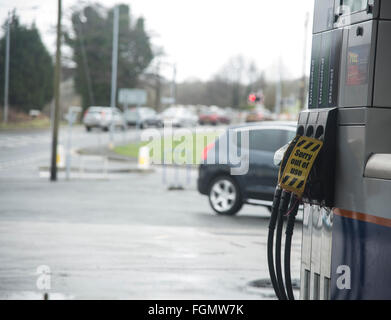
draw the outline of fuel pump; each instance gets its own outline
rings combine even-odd
[[[312,55],[309,88],[308,110],[303,111],[299,116],[297,136],[285,151],[280,167],[279,185],[276,191],[269,229],[268,258],[270,275],[277,297],[281,299],[293,299],[290,275],[290,241],[299,202],[304,204],[301,261],[300,298],[316,300],[365,299],[391,299],[391,274],[388,269],[391,264],[391,210],[388,205],[391,191],[391,0],[315,0]],[[284,278],[281,269],[281,251],[282,225],[288,216],[285,246]]]

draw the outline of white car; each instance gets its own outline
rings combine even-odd
[[[122,114],[120,110],[116,108],[96,106],[93,106],[88,108],[84,114],[83,119],[83,123],[87,131],[89,131],[93,128],[100,128],[105,131],[108,131],[112,123],[115,128],[119,127],[124,130],[126,129],[126,123]]]
[[[174,127],[192,127],[196,126],[198,122],[198,118],[196,114],[188,109],[184,107],[171,107],[167,109],[160,115],[160,117],[161,121],[166,125],[170,125]]]

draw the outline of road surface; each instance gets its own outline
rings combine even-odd
[[[0,299],[41,299],[46,291],[51,299],[269,299],[275,296],[270,288],[257,288],[252,285],[254,281],[267,279],[266,246],[269,213],[265,208],[245,206],[237,217],[221,217],[213,214],[206,198],[196,191],[197,170],[177,171],[184,186],[185,191],[169,191],[168,186],[175,177],[174,169],[157,167],[154,172],[112,174],[107,178],[78,177],[66,182],[62,178],[56,183],[50,183],[47,178],[40,178],[38,167],[48,165],[50,157],[50,131],[13,133],[0,133]],[[81,128],[76,128],[73,137],[73,147],[84,147],[108,143],[108,134],[99,132],[87,133]],[[294,280],[299,277],[300,247],[300,226],[294,237],[292,263]],[[66,137],[64,127],[60,134],[60,140],[64,145]],[[136,133],[130,130],[127,139],[133,139]],[[120,132],[115,139],[124,139]],[[46,275],[41,270],[50,270]],[[42,283],[42,276],[48,281]],[[115,162],[109,166],[119,166]]]
[[[18,176],[35,174],[38,166],[49,166],[51,153],[51,134],[50,130],[25,130],[23,131],[0,131],[0,177],[5,176]],[[102,145],[108,145],[110,141],[109,133],[98,130],[94,130],[90,132],[86,132],[84,127],[77,126],[72,129],[72,135],[71,144],[73,150],[84,147]],[[114,142],[129,141],[135,139],[138,135],[136,130],[132,129],[123,132],[116,132],[114,135]],[[68,127],[61,127],[59,134],[59,145],[66,147],[68,142]]]

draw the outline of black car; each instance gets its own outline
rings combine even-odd
[[[273,161],[275,152],[288,143],[296,136],[296,123],[290,122],[264,122],[231,127],[212,144],[206,147],[203,154],[203,161],[199,168],[198,189],[200,193],[208,196],[210,205],[216,213],[223,215],[234,215],[242,208],[243,204],[263,205],[271,208],[274,193],[278,177],[278,168]],[[238,164],[228,160],[233,152],[247,161],[249,171],[233,175],[232,169],[238,169]],[[242,135],[248,133],[248,142],[245,146],[241,146]],[[223,149],[228,151],[220,151]]]

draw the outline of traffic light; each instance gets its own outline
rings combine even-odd
[[[259,94],[257,94],[251,93],[248,98],[248,101],[251,103],[256,103],[261,101],[262,100],[262,96]]]
[[[257,96],[254,94],[250,94],[249,97],[248,101],[253,103],[257,101]]]

